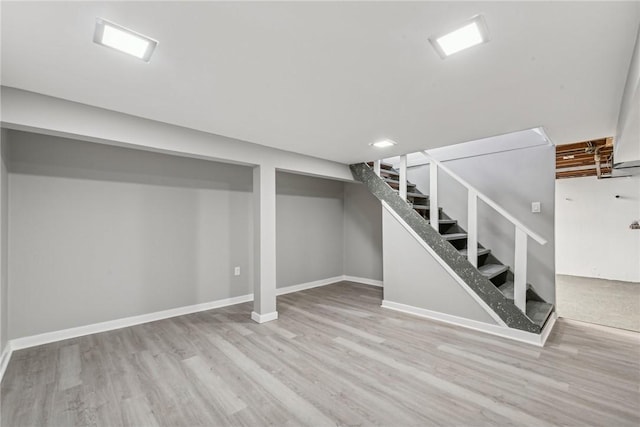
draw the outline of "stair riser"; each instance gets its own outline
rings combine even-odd
[[[496,276],[489,279],[496,287],[498,287],[505,283],[507,279],[508,271],[506,271]]]

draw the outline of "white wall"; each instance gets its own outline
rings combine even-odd
[[[0,139],[0,355],[5,348],[8,340],[8,172],[7,168],[8,144],[8,132],[2,128]]]
[[[344,187],[344,275],[381,281],[383,280],[382,227],[381,202],[363,185],[346,183]]]
[[[640,176],[597,180],[593,177],[556,180],[556,233],[557,273],[561,274],[636,282],[640,282],[640,230],[630,230],[629,226],[633,220],[640,221]]]
[[[502,152],[468,158],[463,158],[445,162],[447,167],[504,208],[529,228],[544,237],[548,242],[543,247],[529,238],[529,247],[527,279],[547,302],[555,302],[554,190],[555,182],[555,147],[550,145],[541,145],[529,148]],[[514,226],[508,221],[483,202],[478,201],[478,232],[479,242],[484,246],[491,249],[494,256],[507,265],[514,266]],[[467,229],[467,190],[448,175],[440,171],[438,177],[439,193],[439,204],[449,216],[459,221],[462,227]],[[426,195],[429,191],[429,165],[408,168],[408,177]],[[534,200],[541,202],[541,213],[531,213],[531,204]]]
[[[614,162],[617,163],[640,160],[640,26],[639,26],[633,53],[622,98],[617,128],[617,133],[614,148]],[[640,3],[637,8],[640,10]]]
[[[320,280],[343,275],[343,263],[344,253],[343,246],[344,224],[343,218],[344,186],[342,182],[280,172],[276,176],[277,193],[276,197],[277,283],[278,288]]]

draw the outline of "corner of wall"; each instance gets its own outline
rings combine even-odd
[[[343,271],[345,276],[368,279],[378,283],[382,281],[382,220],[380,202],[369,191],[366,187],[358,183],[344,183],[344,225],[343,242],[344,252]]]
[[[8,286],[7,263],[8,211],[8,170],[7,166],[8,150],[8,130],[2,128],[0,138],[0,354],[5,354],[8,340]]]

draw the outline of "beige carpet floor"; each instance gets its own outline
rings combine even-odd
[[[624,282],[572,276],[556,275],[556,303],[558,315],[565,318],[640,332],[640,283]]]

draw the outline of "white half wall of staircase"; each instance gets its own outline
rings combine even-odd
[[[382,209],[383,234],[384,280],[384,300],[424,309],[448,315],[496,325],[495,321],[480,305],[411,234],[387,209]]]
[[[382,281],[383,266],[382,261],[382,222],[380,201],[362,184],[344,183],[344,275],[370,279],[377,281]]]
[[[628,227],[633,220],[640,221],[640,176],[597,180],[595,176],[556,180],[556,218],[557,270],[559,274],[635,282],[640,282],[640,230],[633,230]]]
[[[528,282],[532,284],[541,297],[550,303],[555,303],[555,248],[554,237],[555,147],[551,145],[542,145],[524,149],[500,152],[474,157],[445,161],[446,166],[504,208],[525,225],[547,239],[548,243],[542,246],[529,239],[528,270],[527,274]],[[514,263],[514,226],[482,201],[478,201],[478,222],[479,242],[491,250],[493,255],[503,263],[513,267]],[[467,229],[467,190],[444,172],[440,171],[438,178],[438,203],[448,215],[457,220],[463,228]],[[429,165],[408,168],[408,179],[426,194],[429,190]],[[541,213],[531,213],[531,202],[541,202]]]

